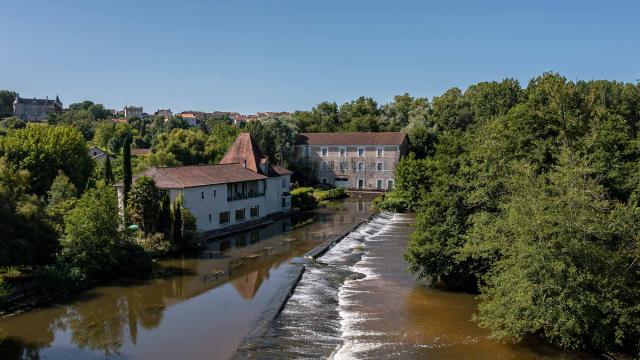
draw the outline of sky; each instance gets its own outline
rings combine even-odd
[[[65,105],[87,99],[118,110],[127,105],[143,106],[147,113],[158,109],[243,112],[308,110],[322,101],[343,103],[361,96],[372,97],[381,104],[391,101],[395,95],[407,92],[414,96],[431,98],[451,87],[465,88],[477,82],[516,78],[525,87],[530,79],[546,71],[558,72],[572,80],[608,79],[636,83],[640,77],[640,1],[541,0],[535,1],[378,1],[374,0],[214,1],[111,0],[107,1],[67,0],[0,0],[0,89],[11,89],[26,97],[54,97],[58,94]]]

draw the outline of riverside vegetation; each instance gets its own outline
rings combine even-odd
[[[637,355],[640,350],[640,244],[639,238],[640,152],[638,133],[640,117],[640,85],[610,81],[568,81],[558,74],[546,73],[531,80],[525,89],[513,80],[474,84],[463,93],[455,89],[433,99],[428,115],[411,126],[425,136],[417,142],[424,145],[400,163],[397,171],[396,190],[375,203],[380,209],[417,211],[419,221],[405,255],[412,273],[441,285],[478,292],[479,306],[474,319],[480,326],[489,329],[493,338],[504,341],[518,341],[529,335],[540,336],[562,348]]]

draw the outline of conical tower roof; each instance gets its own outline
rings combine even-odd
[[[237,163],[245,165],[246,163],[246,168],[258,173],[269,176],[268,174],[264,174],[260,165],[267,162],[267,158],[259,147],[257,143],[249,133],[241,133],[227,152],[219,164],[228,164]]]

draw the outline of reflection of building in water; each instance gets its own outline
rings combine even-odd
[[[256,294],[258,290],[264,279],[267,279],[269,276],[269,272],[262,268],[251,272],[231,281],[232,285],[237,291],[245,300],[249,300],[253,298]]]

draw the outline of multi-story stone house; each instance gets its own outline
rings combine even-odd
[[[290,184],[291,171],[279,166],[270,165],[266,158],[254,140],[248,133],[242,133],[236,140],[218,165],[200,165],[169,167],[154,167],[132,177],[134,184],[142,175],[152,178],[160,190],[166,192],[172,202],[181,197],[183,206],[191,211],[195,217],[198,230],[206,236],[212,232],[235,225],[242,226],[275,213],[289,211],[291,205]],[[116,184],[119,205],[122,209],[123,184]]]
[[[143,116],[143,107],[129,106],[125,106],[122,112],[125,118],[130,119],[128,118],[137,117],[142,118]]]
[[[55,100],[49,100],[48,97],[44,99],[35,99],[37,98],[30,99],[22,98],[17,94],[13,104],[13,115],[25,121],[34,121],[41,122],[46,121],[49,113],[54,112],[61,112],[63,105],[58,96],[56,96]]]
[[[303,157],[308,159],[317,170],[317,178],[320,183],[357,190],[375,190],[384,191],[393,189],[394,185],[395,169],[400,159],[408,153],[408,138],[405,133],[395,132],[348,132],[346,133],[301,133],[298,137],[296,147],[296,157]]]

